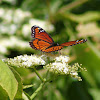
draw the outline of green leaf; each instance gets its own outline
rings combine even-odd
[[[96,70],[94,69],[100,70],[100,67],[97,65],[100,65],[100,59],[98,55],[96,55],[98,54],[94,52],[93,49],[91,49],[87,44],[86,46],[86,42],[85,44],[78,45],[74,47],[77,55],[77,61],[82,64],[88,69]],[[88,41],[87,40],[87,42],[88,42]],[[95,49],[96,49],[96,48],[95,47]]]
[[[98,89],[89,89],[90,92],[93,97],[94,100],[100,100],[100,90]]]
[[[11,100],[13,100],[17,92],[18,84],[13,74],[7,65],[0,60],[0,85],[7,93],[10,99]],[[2,94],[0,92],[0,98]]]
[[[18,99],[16,100],[22,99],[22,92],[23,90],[21,78],[19,74],[15,69],[11,67],[11,69],[18,83],[18,89],[16,95],[14,99]]]
[[[96,80],[95,79],[92,75],[90,71],[89,70],[85,72],[83,71],[81,72],[83,77],[84,77],[87,82],[92,86],[90,87],[97,88]]]
[[[81,64],[85,67],[87,68],[87,72],[83,73],[82,74],[88,82],[88,84],[89,82],[91,86],[96,88],[97,86],[95,76],[95,72],[96,70],[100,71],[100,66],[99,68],[100,63],[100,59],[96,52],[93,52],[95,51],[91,48],[89,48],[91,47],[85,44],[87,43],[84,44],[75,46],[75,50],[77,55],[77,62]]]
[[[0,86],[0,100],[7,100],[8,96],[7,92],[1,87],[3,86]]]

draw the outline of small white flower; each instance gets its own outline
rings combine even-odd
[[[66,74],[67,74],[68,70],[68,68],[64,68],[63,72]]]
[[[4,34],[4,33],[8,32],[8,27],[7,29],[6,25],[2,24],[0,24],[0,33]]]
[[[74,76],[77,76],[79,74],[76,72],[72,72],[70,73]]]
[[[12,20],[13,10],[9,9],[11,10],[5,10],[5,13],[4,18],[7,22],[11,22]]]
[[[18,60],[22,59],[22,55],[18,56],[17,57]],[[15,56],[14,60],[16,58]]]
[[[7,53],[7,50],[4,46],[0,45],[0,53],[4,54]]]
[[[27,24],[23,25],[22,30],[22,32],[25,37],[29,35],[30,34],[30,30],[31,26],[32,25]]]
[[[5,12],[3,8],[0,8],[0,17],[3,17],[4,16],[4,12]]]
[[[55,58],[55,61],[59,62],[63,62],[67,63],[69,61],[69,57],[67,56],[61,56],[63,55],[60,56]]]
[[[8,33],[13,34],[16,32],[17,28],[18,27],[14,24],[11,24],[10,28],[10,32]]]
[[[22,65],[27,66],[27,62],[23,62]]]

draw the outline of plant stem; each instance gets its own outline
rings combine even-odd
[[[35,68],[34,66],[33,68],[34,70],[37,75],[40,79],[41,81],[45,83],[45,80],[43,79]]]
[[[89,0],[77,0],[79,1],[75,1],[63,7],[58,11],[61,12],[65,12],[67,10],[73,9],[74,8],[88,1]]]
[[[42,88],[44,86],[45,82],[41,83],[39,87],[37,89],[31,96],[30,98],[33,99]]]

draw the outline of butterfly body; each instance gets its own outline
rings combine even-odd
[[[78,40],[67,42],[61,44],[55,43],[50,35],[44,30],[38,26],[34,25],[31,29],[31,33],[32,31],[31,35],[33,39],[31,42],[29,42],[30,45],[33,49],[42,51],[43,52],[52,52],[60,50],[64,47],[66,46],[70,46],[78,44],[83,43],[87,41],[86,39],[82,40],[84,39],[80,40]]]

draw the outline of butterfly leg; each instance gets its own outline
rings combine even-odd
[[[61,54],[60,50],[58,50],[60,55],[61,55]]]

